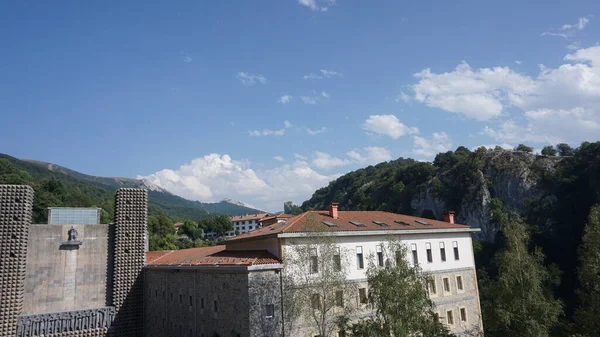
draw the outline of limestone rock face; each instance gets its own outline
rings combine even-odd
[[[494,198],[498,198],[507,209],[522,212],[527,209],[527,203],[532,200],[540,200],[539,207],[549,208],[556,202],[556,197],[551,195],[545,195],[544,189],[540,185],[540,176],[554,171],[559,158],[542,156],[524,152],[496,149],[498,150],[489,150],[481,154],[481,161],[473,175],[475,180],[470,183],[471,188],[466,190],[456,206],[448,205],[448,198],[436,193],[435,182],[436,177],[446,188],[457,184],[451,180],[456,176],[438,172],[435,178],[420,186],[411,200],[411,206],[414,210],[416,215],[429,214],[438,219],[442,219],[442,213],[451,208],[456,212],[456,222],[478,228],[482,230],[475,238],[493,241],[497,229],[490,220],[490,201]],[[453,192],[446,190],[446,194]]]

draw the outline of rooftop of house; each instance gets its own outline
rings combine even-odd
[[[257,213],[255,214],[248,214],[240,216],[233,216],[231,217],[232,221],[236,221],[255,220],[259,220],[265,217],[269,216],[269,214],[267,213]]]
[[[472,229],[468,226],[454,223],[453,216],[453,211],[447,221],[435,220],[406,215],[380,211],[337,211],[337,206],[336,204],[335,214],[331,211],[309,211],[288,219],[286,222],[264,227],[232,238],[227,241],[233,242],[240,240],[257,238],[279,234],[290,233],[315,232],[354,232],[369,231],[412,230],[432,230],[455,229]]]
[[[249,266],[281,263],[276,257],[264,250],[248,251],[230,251],[226,250],[224,245],[217,246],[193,248],[179,250],[146,252],[147,266]]]
[[[286,219],[294,217],[294,215],[282,213],[278,214],[272,215],[271,216],[267,216],[261,219],[262,220],[279,219]]]

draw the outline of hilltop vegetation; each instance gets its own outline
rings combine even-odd
[[[580,287],[578,279],[578,250],[591,207],[600,202],[600,142],[593,143],[585,142],[575,149],[565,144],[544,148],[543,155],[533,154],[531,148],[523,145],[514,150],[480,148],[474,151],[461,146],[454,151],[438,154],[432,164],[402,158],[348,173],[315,192],[313,196],[302,204],[302,210],[325,209],[331,201],[339,201],[341,210],[382,210],[440,219],[444,210],[455,210],[457,222],[481,228],[482,232],[476,237],[482,241],[476,243],[476,263],[481,275],[490,276],[492,284],[498,275],[499,266],[495,264],[495,254],[507,249],[503,231],[504,225],[492,216],[500,211],[517,214],[531,240],[525,241],[532,253],[538,248],[547,276],[544,285],[550,294],[554,294],[563,305],[564,313],[558,324],[552,325],[553,335],[565,335],[574,329],[574,313],[579,304],[574,290]]]

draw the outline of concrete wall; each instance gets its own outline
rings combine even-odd
[[[82,309],[101,307],[109,305],[111,292],[110,283],[109,264],[112,264],[112,256],[109,256],[109,225],[73,225],[78,233],[78,240],[83,241],[78,249],[66,249],[60,245],[67,240],[67,233],[72,225],[45,225],[31,225],[28,243],[25,288],[26,294],[24,304],[23,314],[41,313]]]
[[[201,337],[224,336],[258,337],[269,336],[280,336],[280,323],[281,311],[279,293],[279,277],[273,270],[250,272],[241,270],[161,269],[155,268],[146,268],[144,272],[144,337],[181,337],[196,336]],[[276,317],[270,318],[264,317],[266,304],[274,304]],[[218,307],[215,311],[215,301]]]

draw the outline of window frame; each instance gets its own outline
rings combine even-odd
[[[309,273],[312,274],[318,274],[319,272],[318,257],[318,253],[317,248],[309,248]]]
[[[376,251],[377,263],[378,267],[382,267],[384,266],[384,262],[382,249],[381,245],[377,245],[376,247]]]
[[[265,318],[274,318],[275,310],[274,304],[266,304],[265,307]],[[271,311],[271,313],[269,316],[269,311]],[[270,309],[272,310],[269,310]]]
[[[460,322],[464,323],[468,323],[468,315],[466,307],[459,307],[459,316]],[[464,320],[463,317],[463,312],[464,314]]]
[[[451,310],[446,310],[446,323],[449,325],[454,326],[454,324],[453,309],[449,309]]]
[[[426,245],[426,252],[427,262],[429,263],[433,263],[433,258],[431,246],[431,243],[427,242]]]
[[[453,241],[453,247],[454,259],[455,261],[459,261],[460,259],[460,255],[458,245],[458,241]]]
[[[363,270],[364,268],[364,259],[363,250],[362,246],[356,246],[356,257],[357,269],[359,270]]]
[[[447,260],[446,252],[445,248],[445,244],[443,241],[439,243],[440,249],[440,258],[442,262],[446,262]]]
[[[341,252],[339,247],[335,247],[333,258],[334,262],[334,271],[338,271],[338,272],[342,270],[341,257]]]
[[[456,286],[457,288],[457,292],[461,293],[465,291],[464,282],[462,275],[455,275]],[[459,286],[460,283],[460,287]],[[460,279],[460,282],[459,281]]]
[[[417,266],[419,263],[417,248],[417,247],[416,243],[412,243],[414,244],[411,244],[412,257],[413,261],[413,266]]]
[[[446,293],[451,293],[450,277],[444,277],[442,278],[443,292]]]
[[[368,304],[368,297],[367,288],[365,287],[358,289],[359,293],[359,304],[364,304],[364,305]]]

